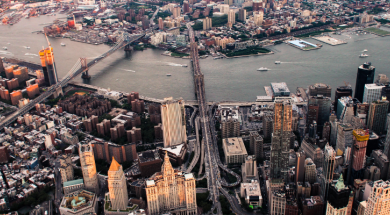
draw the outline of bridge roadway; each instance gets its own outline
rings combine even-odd
[[[218,187],[220,186],[218,180],[216,180],[219,175],[219,170],[214,157],[213,150],[210,150],[212,146],[212,142],[208,119],[207,114],[207,107],[205,103],[205,93],[204,88],[203,75],[200,70],[199,63],[199,59],[197,45],[195,41],[194,33],[192,28],[190,24],[187,24],[187,28],[189,29],[189,36],[190,38],[192,63],[194,75],[194,81],[196,94],[199,104],[199,110],[202,132],[203,136],[203,140],[206,147],[205,161],[208,168],[206,168],[207,173],[204,173],[208,175],[208,188],[210,193],[210,197],[213,203],[213,208],[217,208],[217,214],[222,214],[222,210],[221,205],[219,201],[219,192]]]
[[[189,22],[186,27],[189,29],[189,36],[190,40],[192,64],[194,75],[195,90],[199,108],[203,138],[205,149],[205,163],[206,169],[204,175],[207,175],[208,181],[208,188],[210,193],[210,197],[213,202],[212,211],[217,208],[217,214],[222,214],[221,205],[219,201],[219,190],[223,194],[230,203],[232,211],[238,214],[246,214],[246,212],[242,210],[239,204],[235,201],[235,197],[231,196],[221,185],[229,187],[237,186],[241,182],[241,177],[223,165],[220,160],[214,126],[214,120],[212,114],[212,110],[215,105],[209,110],[205,99],[204,77],[200,70],[197,44],[195,41],[194,32]],[[231,185],[221,179],[219,167],[236,177],[237,181]]]
[[[128,44],[137,40],[144,36],[144,34],[138,35],[130,35],[124,32],[117,43],[109,50],[98,57],[94,59],[87,64],[87,68],[81,67],[81,62],[79,59],[76,63],[63,79],[56,84],[47,89],[47,91],[43,93],[35,99],[30,101],[29,103],[0,122],[0,130],[7,126],[14,121],[21,115],[25,114],[33,108],[38,104],[42,102],[49,97],[59,89],[63,87],[71,80],[87,70],[117,50],[122,48]]]

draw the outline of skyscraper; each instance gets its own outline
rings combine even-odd
[[[370,64],[372,63],[368,62],[367,62],[362,65],[359,66],[357,71],[357,75],[355,89],[355,94],[354,98],[358,99],[361,102],[363,100],[364,88],[365,84],[372,84],[374,81],[375,71],[375,67]]]
[[[212,19],[208,17],[207,16],[204,20],[203,18],[203,30],[208,30],[212,28]]]
[[[313,96],[309,98],[308,105],[318,105],[318,118],[317,123],[318,127],[318,131],[322,132],[323,126],[325,122],[329,121],[330,112],[331,108],[331,98],[329,97],[325,97],[321,95],[316,95],[318,96]]]
[[[382,98],[382,89],[384,86],[385,85],[369,84],[365,84],[364,89],[363,99],[362,103],[370,103],[377,100]]]
[[[390,157],[390,114],[387,114],[387,129],[386,129],[387,131],[386,138],[384,146],[384,153],[389,159]],[[389,173],[390,175],[390,172]]]
[[[321,195],[323,199],[327,199],[329,187],[331,183],[333,180],[333,175],[335,167],[335,159],[336,155],[335,151],[331,145],[327,144],[324,149],[324,156],[323,169],[323,173],[321,176],[321,187],[322,187],[321,191]]]
[[[367,119],[367,127],[371,130],[380,135],[381,135],[385,133],[388,107],[389,107],[389,101],[383,99],[381,100],[375,101],[370,104],[369,111]]]
[[[231,23],[232,25],[235,24],[235,19],[236,19],[234,10],[229,10],[228,15],[228,23]]]
[[[127,190],[126,179],[121,165],[116,161],[114,157],[113,156],[112,161],[110,167],[108,171],[108,186],[110,199],[111,207],[112,210],[125,210],[127,209],[128,201],[128,195]]]
[[[79,152],[81,167],[82,170],[85,187],[86,190],[93,192],[96,194],[100,193],[99,192],[99,187],[96,168],[94,155],[93,148],[91,144],[83,144],[79,143]]]
[[[188,214],[195,215],[197,214],[196,191],[195,179],[192,173],[186,174],[177,170],[173,169],[168,156],[166,152],[164,159],[164,162],[161,168],[161,172],[155,174],[150,178],[146,180],[145,184],[146,198],[147,196],[148,213],[151,215],[158,215],[168,211],[177,214]]]
[[[254,12],[253,16],[254,22],[256,26],[262,26],[263,20],[263,15],[264,15],[263,11],[258,11],[260,12]]]
[[[302,182],[304,181],[305,173],[305,160],[306,158],[305,153],[301,152],[296,152],[297,161],[296,164],[296,168],[295,183]]]
[[[246,21],[246,18],[247,14],[245,9],[240,8],[238,14],[238,20],[244,22]]]
[[[316,182],[317,174],[316,170],[316,166],[310,157],[305,160],[305,175],[304,173],[305,178],[305,182],[310,182],[308,183],[312,184]]]
[[[337,108],[338,99],[342,97],[345,97],[352,96],[352,89],[350,85],[346,85],[348,86],[341,86],[336,89],[335,94],[335,102],[334,111],[337,112],[338,106]]]
[[[339,215],[343,214],[347,215],[350,192],[351,192],[349,188],[344,185],[344,182],[341,174],[337,182],[338,183],[333,184],[329,189],[329,195],[327,199],[326,215],[332,215],[334,214]]]
[[[166,148],[172,146],[181,144],[187,141],[186,130],[185,112],[184,107],[184,101],[181,99],[175,100],[171,97],[167,98],[164,98],[164,101],[161,106],[161,114],[163,130],[164,147]]]
[[[253,157],[255,156],[247,156],[244,163],[243,163],[241,167],[242,171],[242,177],[243,183],[250,183],[252,179],[253,180],[259,180],[258,178],[257,163],[255,158]]]
[[[259,135],[257,131],[250,131],[249,135],[250,141],[250,153],[255,156],[255,159],[260,159],[264,157],[263,152],[263,138]]]
[[[356,171],[363,169],[365,160],[366,151],[367,147],[367,143],[369,139],[369,135],[367,130],[358,129],[353,131],[354,146],[353,150],[352,163],[352,168]]]
[[[315,83],[317,84],[310,85],[309,88],[309,96],[314,96],[321,95],[325,97],[331,97],[331,90],[332,90],[330,86],[322,83]]]
[[[270,177],[273,179],[281,178],[287,180],[287,176],[289,155],[289,151],[290,139],[292,128],[292,106],[290,100],[279,100],[275,102],[274,113],[274,120],[273,133],[271,143],[271,154],[270,161],[271,165],[270,170]]]
[[[377,180],[379,181],[375,181],[373,185],[373,189],[367,201],[367,205],[365,210],[364,213],[366,215],[388,215],[390,211],[389,194],[390,196],[390,181],[388,180],[389,181]]]
[[[160,30],[164,30],[164,23],[162,18],[160,16],[158,20],[158,25]]]

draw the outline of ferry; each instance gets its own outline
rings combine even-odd
[[[268,71],[268,68],[262,67],[261,67],[256,70],[258,71]]]
[[[275,61],[275,64],[281,64],[281,62],[279,61]]]
[[[170,74],[166,74],[166,76],[170,77],[172,75]]]
[[[26,49],[30,49],[29,45],[28,47],[27,45]]]
[[[364,58],[370,56],[366,54],[364,54],[363,53],[359,55],[360,58]]]
[[[3,47],[4,50],[7,50],[7,47]]]
[[[66,44],[65,43],[61,43],[61,46],[66,46]]]
[[[365,49],[361,52],[367,52],[369,50]]]
[[[183,64],[182,67],[188,67],[188,65],[187,64]]]

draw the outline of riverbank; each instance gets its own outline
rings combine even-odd
[[[247,57],[258,56],[265,55],[269,55],[276,54],[272,51],[268,52],[270,53],[261,53],[255,54],[245,55],[237,56],[227,57],[226,55],[226,59],[240,58]]]

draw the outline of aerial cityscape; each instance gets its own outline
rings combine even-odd
[[[390,39],[390,5],[389,1],[239,0],[19,0],[0,0],[0,214],[15,215],[185,215],[217,214],[222,215],[390,215],[390,63]]]

